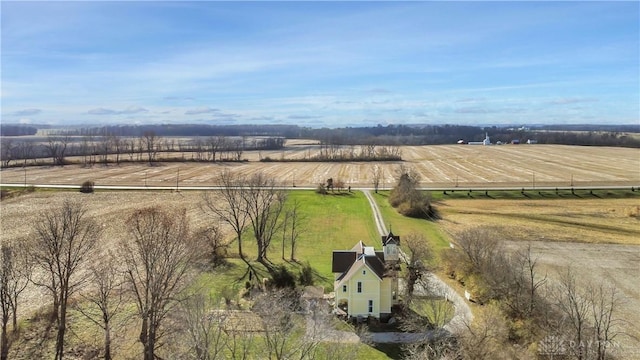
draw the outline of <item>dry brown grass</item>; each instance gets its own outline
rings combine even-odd
[[[512,238],[524,241],[548,241],[598,243],[640,245],[640,218],[630,215],[638,208],[639,198],[627,199],[558,199],[536,200],[494,200],[488,199],[462,200],[445,200],[438,208],[443,216],[442,226],[449,232],[454,233],[469,227],[485,225],[507,226]]]

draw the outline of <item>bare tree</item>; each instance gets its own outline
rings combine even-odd
[[[11,161],[14,159],[17,146],[14,142],[12,138],[7,137],[2,139],[2,141],[0,144],[0,157],[2,160],[2,167],[8,167]]]
[[[251,351],[255,344],[256,337],[255,336],[254,331],[246,329],[246,321],[237,321],[243,318],[242,317],[230,318],[225,323],[225,330],[227,337],[226,348],[231,356],[228,358],[242,360],[253,359]],[[237,313],[228,313],[232,315]]]
[[[433,254],[425,238],[421,234],[415,233],[405,235],[403,248],[407,249],[406,254],[407,270],[405,274],[406,288],[406,302],[410,304],[415,285],[417,282],[428,269],[428,262],[432,260]]]
[[[102,130],[102,134],[99,138],[99,142],[96,144],[97,148],[97,153],[100,154],[100,161],[106,166],[108,163],[108,156],[111,150],[112,145],[113,136],[107,132],[107,128],[105,126]]]
[[[557,296],[557,306],[568,322],[569,327],[572,331],[573,340],[569,342],[569,349],[578,360],[587,359],[588,351],[585,341],[587,337],[588,329],[588,321],[591,304],[590,304],[586,294],[582,293],[576,279],[576,276],[569,266],[566,271],[560,274]]]
[[[489,305],[474,319],[473,323],[466,324],[466,329],[459,337],[460,348],[463,355],[462,359],[477,360],[507,358],[516,358],[515,353],[511,356],[505,356],[508,350],[505,345],[508,335],[508,329],[504,318],[498,308],[493,305]]]
[[[36,233],[30,246],[30,254],[35,264],[45,275],[45,279],[35,279],[34,283],[47,289],[53,300],[53,310],[52,317],[56,320],[58,328],[56,343],[56,352],[55,359],[62,359],[64,348],[64,338],[66,330],[66,320],[68,300],[86,281],[86,277],[79,271],[90,255],[99,240],[101,229],[87,214],[87,209],[80,203],[67,200],[59,208],[55,208],[41,214],[41,220],[34,225]]]
[[[374,165],[373,170],[373,181],[374,189],[375,193],[378,193],[379,187],[381,181],[382,175],[382,170],[378,165]]]
[[[64,166],[65,162],[66,151],[71,138],[67,135],[61,136],[55,136],[49,135],[47,139],[47,144],[44,146],[49,155],[52,159],[53,165],[59,165]]]
[[[242,155],[244,151],[244,138],[242,139],[237,139],[232,142],[232,146],[234,155],[234,159],[235,161],[239,161],[242,159]]]
[[[323,339],[329,327],[327,325],[328,314],[322,312],[321,308],[313,306],[309,309],[306,320],[300,313],[299,295],[287,289],[263,293],[256,301],[253,309],[259,316],[262,322],[265,346],[268,354],[265,358],[278,359],[313,359],[320,343]]]
[[[110,253],[108,255],[95,263],[90,268],[90,282],[94,289],[89,293],[81,295],[87,304],[83,305],[78,304],[74,308],[82,314],[93,323],[104,331],[104,360],[110,360],[112,357],[112,334],[114,317],[121,312],[125,303],[123,295],[123,280],[116,263],[116,258],[114,254]]]
[[[23,161],[23,166],[26,166],[28,160],[32,158],[33,156],[33,144],[29,141],[23,141],[19,143],[18,148],[18,153],[20,157]]]
[[[243,202],[257,243],[258,256],[256,260],[269,268],[267,256],[267,251],[270,245],[272,239],[279,227],[279,219],[283,209],[286,198],[286,194],[283,190],[276,187],[275,180],[269,178],[258,172],[248,179],[247,185],[242,193]]]
[[[115,153],[115,162],[118,166],[120,163],[120,156],[124,151],[126,147],[126,144],[120,136],[115,133],[109,133],[108,135],[109,139],[109,143],[111,144],[113,149]]]
[[[247,178],[234,175],[228,171],[221,173],[219,180],[223,188],[214,196],[210,193],[205,193],[203,208],[211,212],[220,220],[229,224],[235,231],[238,241],[238,250],[241,257],[245,261],[242,250],[242,234],[246,227],[250,225],[257,244],[257,261],[270,268],[267,257],[267,251],[274,236],[281,226],[280,219],[286,199],[286,193],[281,189],[276,187],[275,181],[259,173]]]
[[[296,244],[299,237],[303,228],[303,224],[306,219],[304,217],[301,212],[301,205],[300,201],[296,199],[293,202],[290,208],[285,212],[289,219],[289,237],[291,249],[290,260],[294,261],[296,260],[295,256]],[[284,258],[284,252],[283,255]]]
[[[0,247],[0,306],[2,326],[2,331],[0,341],[0,359],[5,360],[7,358],[10,345],[7,330],[10,316],[12,320],[12,328],[13,332],[17,332],[17,316],[20,294],[26,289],[31,277],[32,267],[28,257],[24,248],[13,244],[3,244]]]
[[[527,248],[516,252],[508,265],[510,269],[497,269],[503,273],[507,273],[508,277],[505,283],[506,290],[505,303],[516,318],[528,318],[533,316],[539,296],[539,289],[547,283],[547,275],[539,276],[537,273],[537,258],[534,258],[531,251],[531,244],[528,244]]]
[[[597,343],[596,354],[597,360],[605,360],[607,357],[607,350],[610,346],[618,333],[617,327],[620,321],[616,314],[618,308],[621,302],[618,291],[615,286],[607,286],[602,283],[594,286],[593,285],[588,288],[589,300],[591,307],[591,312],[593,320],[594,333]]]
[[[203,159],[203,142],[201,138],[200,137],[196,137],[196,138],[192,140],[193,146],[195,150],[196,156],[196,160],[198,161],[202,161]]]
[[[156,160],[157,153],[160,147],[161,139],[156,136],[155,132],[151,131],[147,131],[143,133],[141,140],[141,145],[146,153],[147,153],[149,164],[153,164]]]
[[[171,213],[158,207],[150,207],[134,211],[127,223],[130,238],[120,241],[121,256],[126,267],[126,280],[130,287],[135,300],[138,314],[142,322],[139,340],[144,345],[144,360],[154,360],[160,340],[164,334],[162,323],[176,303],[178,296],[183,288],[189,266],[195,258],[199,249],[193,238],[189,233],[186,210]]]
[[[185,335],[184,340],[188,348],[187,357],[199,360],[213,360],[223,357],[224,351],[227,346],[228,337],[224,332],[225,327],[228,317],[226,311],[217,309],[216,299],[208,297],[202,294],[195,294],[181,303],[179,314],[180,323],[182,326],[182,333]]]
[[[408,360],[424,360],[428,359],[451,360],[455,360],[463,358],[460,351],[457,347],[455,337],[449,336],[447,337],[440,337],[427,341],[408,344],[402,347],[403,351],[403,359]]]
[[[236,234],[239,256],[244,260],[242,248],[242,235],[247,225],[248,215],[243,199],[243,194],[244,180],[243,178],[228,171],[223,171],[219,177],[219,181],[222,187],[217,193],[205,192],[203,196],[203,208],[213,214],[217,219],[230,225]]]
[[[196,237],[202,239],[206,244],[210,252],[210,257],[213,267],[217,266],[223,263],[226,256],[227,248],[229,247],[229,243],[225,241],[225,235],[221,228],[214,224],[207,227],[199,231],[196,235]]]
[[[134,160],[134,156],[136,152],[136,141],[132,138],[126,139],[126,138],[122,140],[122,142],[124,151],[129,155],[129,161],[133,161]]]
[[[92,165],[91,159],[92,151],[93,136],[90,134],[86,134],[82,136],[81,146],[80,150],[83,160],[83,166],[86,167]]]
[[[221,137],[214,137],[212,136],[207,139],[207,143],[209,156],[210,161],[215,162],[216,160],[216,154],[220,148],[222,144]]]
[[[469,273],[473,272],[480,273],[487,263],[491,261],[494,254],[501,252],[499,237],[500,232],[498,228],[482,227],[474,227],[457,234],[455,242],[463,257],[466,264],[465,271]]]

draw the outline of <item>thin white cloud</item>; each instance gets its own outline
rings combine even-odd
[[[115,110],[103,108],[96,108],[88,111],[87,113],[93,115],[114,115],[119,113]]]
[[[40,109],[33,108],[29,109],[25,109],[12,112],[11,115],[16,116],[31,116],[36,115],[41,113],[43,111]]]
[[[600,100],[596,98],[592,98],[588,97],[590,98],[559,98],[548,102],[548,104],[555,105],[564,105],[580,103],[590,103],[597,102]]]
[[[287,119],[294,120],[308,120],[319,119],[323,117],[324,116],[314,115],[291,115],[287,117],[289,118]]]
[[[89,110],[87,113],[93,115],[125,115],[145,113],[149,111],[145,108],[137,106],[129,107],[125,109],[121,110],[117,110],[106,108],[97,108]]]
[[[209,107],[202,107],[200,108],[192,109],[185,111],[184,115],[194,115],[201,114],[216,113],[220,111],[221,110]]]

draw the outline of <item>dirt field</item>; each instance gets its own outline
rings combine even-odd
[[[145,206],[160,205],[174,209],[183,208],[187,209],[193,231],[203,226],[210,220],[200,211],[199,206],[202,193],[196,192],[118,192],[103,192],[92,194],[81,194],[77,192],[50,192],[37,192],[15,198],[4,200],[0,203],[0,242],[13,241],[19,241],[33,234],[33,226],[41,213],[62,203],[66,199],[81,200],[88,206],[88,215],[92,217],[102,225],[103,229],[101,248],[108,249],[116,242],[126,236],[124,224],[129,214],[135,209]],[[23,305],[20,311],[25,314],[50,300],[38,289],[31,287],[24,298]]]
[[[549,145],[521,145],[483,146],[457,145],[427,146],[409,146],[401,148],[403,161],[397,162],[318,163],[314,162],[272,163],[257,162],[261,158],[270,157],[274,159],[310,157],[319,150],[318,146],[305,142],[298,141],[289,143],[284,151],[247,152],[242,156],[250,162],[238,163],[197,163],[189,162],[165,163],[154,166],[143,164],[129,164],[104,166],[98,165],[89,168],[73,165],[62,167],[32,167],[4,169],[0,172],[0,182],[24,184],[35,184],[80,184],[86,180],[94,180],[97,185],[175,186],[179,170],[179,186],[215,185],[218,174],[226,169],[245,174],[260,171],[277,179],[287,186],[315,186],[329,178],[339,179],[353,187],[372,187],[374,166],[381,167],[382,175],[381,188],[388,188],[394,185],[397,172],[400,166],[411,167],[420,173],[423,186],[433,187],[470,186],[528,186],[611,185],[640,186],[640,149]]]

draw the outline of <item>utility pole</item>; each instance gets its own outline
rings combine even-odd
[[[179,167],[177,170],[176,186],[176,191],[179,191]]]
[[[532,175],[532,186],[535,191],[535,173],[533,170]]]

